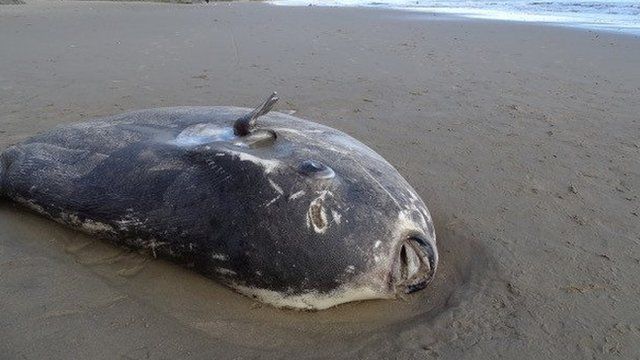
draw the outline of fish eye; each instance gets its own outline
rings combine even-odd
[[[304,160],[299,166],[298,170],[301,174],[317,179],[330,179],[334,177],[335,173],[333,169],[322,163],[318,161],[312,160]]]

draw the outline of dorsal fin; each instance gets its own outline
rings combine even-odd
[[[269,112],[274,105],[278,100],[277,93],[273,92],[268,99],[249,113],[237,119],[234,123],[234,131],[235,135],[240,136],[245,136],[249,134],[255,125],[257,118]]]

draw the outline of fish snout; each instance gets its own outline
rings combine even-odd
[[[401,241],[399,246],[396,251],[395,260],[393,263],[391,277],[396,293],[411,293],[425,288],[432,280],[436,271],[438,260],[438,255],[435,243],[426,237],[420,236],[410,236]]]

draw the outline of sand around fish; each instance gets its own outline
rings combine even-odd
[[[278,108],[346,132],[375,149],[401,172],[430,207],[436,227],[441,258],[438,277],[428,289],[401,300],[354,303],[319,312],[284,311],[260,304],[187,270],[145,254],[122,249],[64,228],[6,201],[0,201],[0,357],[9,359],[70,358],[98,359],[179,358],[208,359],[283,358],[488,359],[499,358],[637,358],[640,354],[640,70],[640,38],[527,24],[464,20],[443,16],[386,10],[312,7],[288,8],[256,3],[177,4],[36,1],[20,6],[0,6],[0,149],[59,124],[141,108],[184,105],[251,105],[275,89],[282,97]]]

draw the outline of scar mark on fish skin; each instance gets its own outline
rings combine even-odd
[[[212,259],[222,261],[226,261],[228,260],[228,256],[224,254],[216,253],[212,253],[211,256]]]
[[[216,268],[216,272],[223,275],[228,275],[232,276],[238,274],[234,271],[229,269],[223,268]]]
[[[325,233],[329,225],[327,218],[326,211],[324,207],[324,201],[328,191],[322,191],[320,196],[314,199],[310,204],[307,215],[307,225],[313,227],[314,232],[321,234]]]
[[[342,215],[336,211],[335,210],[331,210],[332,216],[335,223],[339,225],[341,222]]]
[[[46,216],[50,216],[50,215],[42,206],[38,205],[35,201],[31,200],[18,196],[17,196],[13,199],[17,202],[27,207],[36,212]]]
[[[60,216],[61,220],[72,226],[80,229],[88,233],[92,234],[106,232],[114,232],[113,226],[90,219],[81,220],[76,214],[68,214],[61,211]]]
[[[304,132],[297,130],[289,128],[275,127],[271,129],[276,132],[285,132],[294,134],[298,136],[306,138],[307,136]]]
[[[132,226],[135,227],[139,227],[143,225],[143,222],[139,219],[131,215],[127,215],[120,220],[114,221],[117,226],[119,230],[125,230]]]
[[[265,204],[265,207],[268,207],[277,201],[281,196],[279,195],[277,196],[269,201],[269,202]]]
[[[289,200],[294,200],[306,194],[304,190],[300,190],[300,191],[294,193],[289,196]]]
[[[212,159],[206,159],[205,161],[210,168],[214,171],[214,179],[211,180],[214,180],[216,184],[217,183],[225,182],[231,179],[233,177],[226,170]]]
[[[323,210],[322,204],[313,204],[310,209],[310,214],[312,223],[314,224],[317,230],[317,231],[321,231],[325,226],[326,228],[326,222],[324,212],[324,208]]]
[[[247,161],[255,164],[264,168],[265,172],[267,174],[272,172],[281,165],[280,161],[276,160],[263,159],[247,153],[235,151],[229,151],[229,155],[230,154],[236,157],[241,161]]]
[[[268,181],[273,189],[279,194],[267,203],[266,202],[265,207],[267,207],[271,205],[276,201],[281,198],[284,193],[284,192],[280,186],[271,179],[268,179]]]
[[[153,257],[156,258],[157,258],[156,248],[161,247],[159,246],[167,245],[167,243],[165,242],[159,242],[155,240],[157,239],[151,239],[147,244],[146,246],[152,250]]]
[[[281,187],[277,184],[271,179],[268,179],[269,182],[273,189],[277,192],[282,195],[284,193]]]

